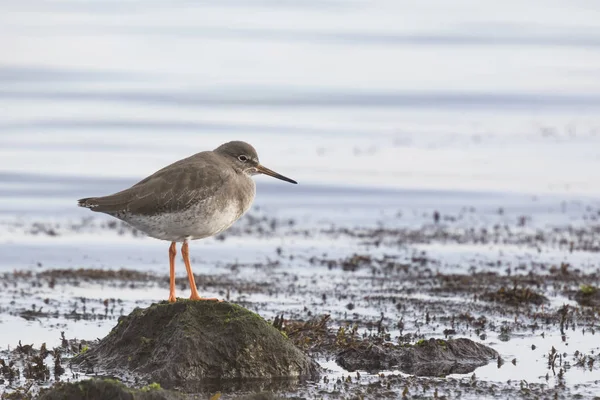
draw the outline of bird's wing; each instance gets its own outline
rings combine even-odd
[[[187,209],[193,204],[205,201],[217,195],[221,190],[225,190],[226,183],[232,176],[230,171],[221,169],[219,163],[213,163],[197,155],[176,162],[160,170],[136,184],[130,188],[108,196],[83,199],[79,201],[80,205],[96,211],[112,214],[116,214],[120,212],[128,212],[133,214],[144,215],[182,211]]]

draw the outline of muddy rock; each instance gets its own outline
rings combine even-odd
[[[455,373],[470,373],[478,367],[486,364],[491,360],[498,357],[498,353],[490,347],[477,343],[465,338],[445,340],[436,339],[422,340],[411,346],[381,345],[363,345],[343,351],[337,356],[337,363],[349,371],[363,370],[374,372],[381,370],[398,369],[403,372],[420,376],[443,376]]]
[[[84,381],[71,383],[58,383],[51,388],[42,390],[37,400],[104,400],[108,399],[117,400],[183,400],[184,397],[176,393],[164,390],[155,384],[144,387],[140,389],[132,389],[115,380],[109,379],[92,379]]]
[[[315,377],[318,373],[318,365],[289,341],[286,337],[257,314],[235,304],[220,302],[179,300],[172,304],[165,302],[154,304],[145,309],[136,308],[129,316],[120,318],[117,326],[104,338],[86,352],[75,357],[71,362],[83,372],[115,376],[126,381],[155,382],[166,388],[174,388],[191,392],[204,387],[208,384],[230,380]]]

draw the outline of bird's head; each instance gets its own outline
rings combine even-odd
[[[265,174],[290,183],[297,184],[297,182],[261,165],[256,151],[253,146],[245,142],[239,141],[231,141],[220,146],[213,151],[225,157],[234,163],[234,167],[249,175]]]

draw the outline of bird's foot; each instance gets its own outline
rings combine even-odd
[[[170,302],[168,303],[174,303],[176,302],[176,298],[174,294],[171,294],[169,297],[168,301]]]
[[[190,296],[190,300],[205,301],[209,301],[222,302],[222,300],[215,298],[206,298],[200,297],[200,295],[196,293],[194,293]]]

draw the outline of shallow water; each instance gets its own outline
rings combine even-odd
[[[413,188],[486,190],[598,194],[600,147],[598,56],[600,7],[588,1],[484,4],[474,1],[413,3],[390,1],[315,1],[298,3],[260,1],[211,3],[176,1],[165,5],[158,2],[90,2],[33,0],[25,2],[2,2],[4,11],[0,17],[0,152],[0,171],[80,177],[126,178],[134,181],[177,159],[237,137],[257,145],[263,162],[305,183]]]

